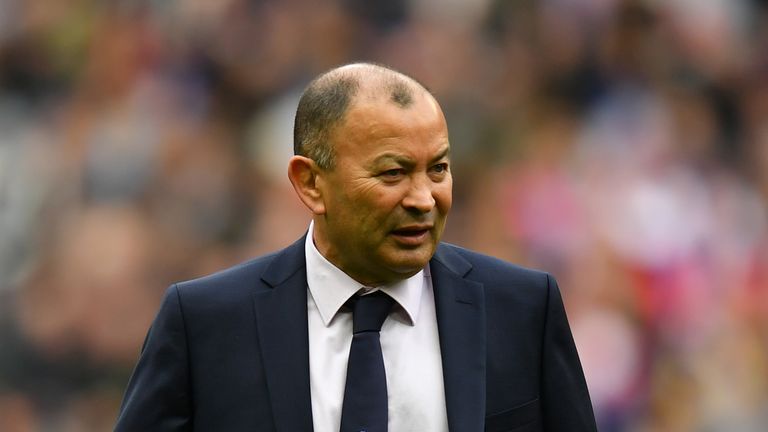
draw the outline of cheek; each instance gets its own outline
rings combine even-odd
[[[365,231],[366,236],[372,236],[380,228],[386,226],[386,220],[392,212],[387,203],[387,195],[379,193],[369,193],[349,197],[346,208],[344,210],[350,223]]]
[[[392,214],[395,214],[403,198],[405,187],[389,186],[385,186],[381,185],[368,191],[365,195],[360,197],[360,202],[364,204],[369,211],[377,218],[385,218]]]
[[[433,195],[438,209],[442,214],[447,214],[450,209],[452,205],[452,185],[451,181],[447,181],[440,184],[438,188],[436,188]]]

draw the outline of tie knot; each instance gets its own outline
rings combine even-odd
[[[351,306],[353,313],[353,333],[356,334],[361,332],[380,331],[382,325],[389,313],[394,299],[380,290],[372,294],[361,296],[356,296],[352,298]]]

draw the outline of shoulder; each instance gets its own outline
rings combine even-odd
[[[303,244],[304,244],[304,237],[286,248],[236,265],[205,276],[176,283],[175,287],[178,291],[181,298],[189,300],[204,300],[215,298],[219,301],[229,299],[238,300],[244,296],[249,296],[253,293],[266,290],[299,271],[304,269],[305,263]]]
[[[539,270],[524,267],[487,255],[461,247],[449,244],[441,244],[435,258],[437,268],[433,266],[433,275],[443,273],[450,272],[466,281],[481,284],[486,303],[494,310],[500,308],[507,310],[525,310],[527,314],[537,314],[546,310],[547,305],[551,298],[559,298],[559,292],[556,281],[549,273]],[[440,284],[440,276],[434,282]]]
[[[455,272],[468,279],[484,283],[512,283],[526,285],[541,285],[545,286],[550,283],[551,275],[543,271],[524,267],[487,255],[458,246],[446,243],[442,243],[439,247],[436,256],[436,260]]]
[[[278,254],[278,251],[264,256],[257,257],[252,259],[218,271],[214,273],[192,279],[181,281],[176,284],[181,290],[188,291],[198,289],[202,289],[209,286],[223,286],[238,285],[245,281],[259,280],[265,270]]]

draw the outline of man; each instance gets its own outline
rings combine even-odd
[[[552,277],[440,242],[452,199],[448,133],[444,117],[436,100],[414,79],[376,64],[352,64],[328,71],[310,84],[300,100],[295,121],[295,156],[289,161],[288,174],[299,198],[313,214],[307,236],[281,251],[198,280],[173,285],[167,292],[128,387],[117,424],[116,431],[394,431],[596,431],[589,397],[556,282]],[[358,324],[372,317],[380,315],[376,324]]]

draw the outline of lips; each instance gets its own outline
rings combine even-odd
[[[432,227],[431,225],[415,225],[399,228],[391,231],[392,236],[401,244],[407,246],[419,246],[425,241]]]
[[[408,236],[418,236],[423,234],[427,232],[432,229],[432,225],[415,225],[413,226],[409,226],[396,229],[391,232],[397,235]]]

